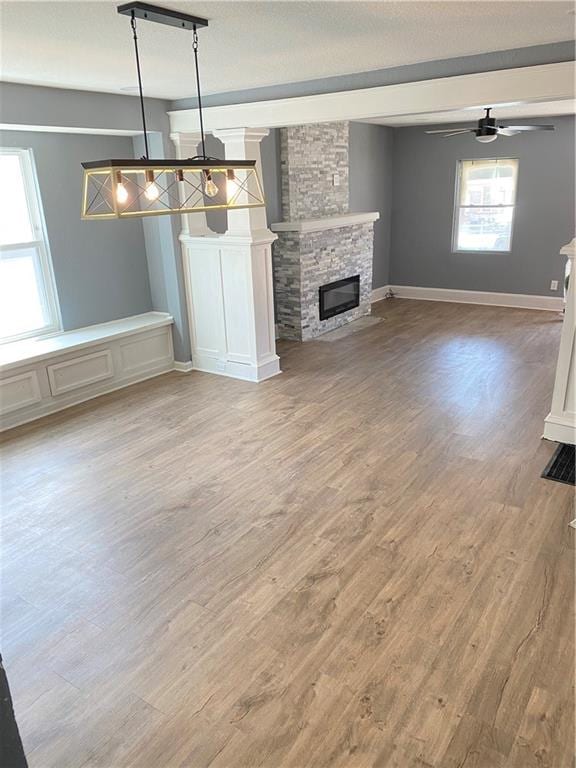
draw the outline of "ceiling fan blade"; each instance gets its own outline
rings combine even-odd
[[[522,132],[537,131],[550,131],[555,130],[555,125],[517,125],[519,126],[512,125],[507,125],[505,126],[498,126],[499,133],[501,129],[508,130],[512,131],[516,133]]]
[[[459,135],[462,135],[466,133],[473,133],[474,131],[475,130],[472,129],[463,131],[462,130],[449,133],[443,135],[441,138],[447,138]]]
[[[517,135],[518,132],[514,130],[503,127],[499,127],[497,130],[497,134],[500,135],[504,136],[508,136],[508,137]]]
[[[434,134],[449,133],[456,132],[463,133],[468,132],[475,129],[464,129],[460,127],[450,127],[452,128],[428,130],[424,132],[427,134]]]

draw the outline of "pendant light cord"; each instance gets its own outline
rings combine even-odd
[[[207,159],[205,140],[203,117],[202,107],[201,92],[199,71],[198,52],[198,36],[196,26],[193,27],[193,50],[194,56],[197,91],[197,98],[198,104],[202,151],[202,158]]]
[[[133,34],[138,81],[139,92],[141,111],[144,138],[145,158],[149,160],[149,153],[146,122],[144,103],[140,65],[137,34],[136,29],[136,21],[134,11],[131,12],[131,26]]]

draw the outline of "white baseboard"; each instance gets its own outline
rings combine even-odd
[[[174,361],[174,371],[185,373],[191,372],[194,369],[192,361],[181,362],[179,361]]]
[[[274,354],[263,360],[257,365],[239,363],[235,361],[225,360],[198,353],[193,353],[193,370],[220,375],[242,380],[258,383],[281,373],[280,366],[280,360],[278,356]]]
[[[572,445],[576,444],[576,424],[573,419],[567,418],[562,419],[554,416],[550,412],[545,420],[543,438],[553,441]]]
[[[386,285],[373,289],[371,295],[371,302],[374,303],[378,301],[382,300],[386,298],[386,294],[390,288],[390,286]]]
[[[373,289],[372,294],[372,302],[379,301],[384,298],[387,291],[392,290],[396,297],[409,299],[473,304],[517,308],[543,310],[561,312],[563,308],[563,299],[559,297],[491,292],[395,285],[390,285]]]

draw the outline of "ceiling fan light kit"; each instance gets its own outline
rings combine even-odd
[[[425,132],[428,134],[440,134],[444,138],[449,138],[453,136],[469,133],[473,134],[478,142],[483,143],[490,143],[496,140],[500,136],[511,137],[523,132],[544,131],[550,131],[554,130],[554,125],[522,125],[518,126],[508,125],[498,125],[495,118],[492,118],[490,114],[492,108],[485,108],[486,115],[479,120],[477,128],[470,128],[454,127],[443,129],[434,129]]]
[[[134,43],[145,153],[141,159],[114,159],[83,162],[84,174],[81,217],[86,220],[107,220],[171,214],[184,214],[201,211],[261,207],[266,203],[254,160],[222,160],[206,155],[198,60],[198,28],[208,26],[208,20],[177,11],[139,2],[132,2],[116,8],[119,13],[130,17]],[[193,32],[193,44],[202,152],[199,156],[184,160],[150,159],[149,152],[136,27],[136,18],[176,27]]]

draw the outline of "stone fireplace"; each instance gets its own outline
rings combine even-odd
[[[273,266],[277,329],[280,338],[306,341],[370,313],[371,305],[373,251],[373,224],[380,217],[378,212],[348,213],[349,184],[349,124],[344,122],[289,127],[281,129],[282,210],[284,221],[272,224],[271,229],[279,235],[273,246]]]

